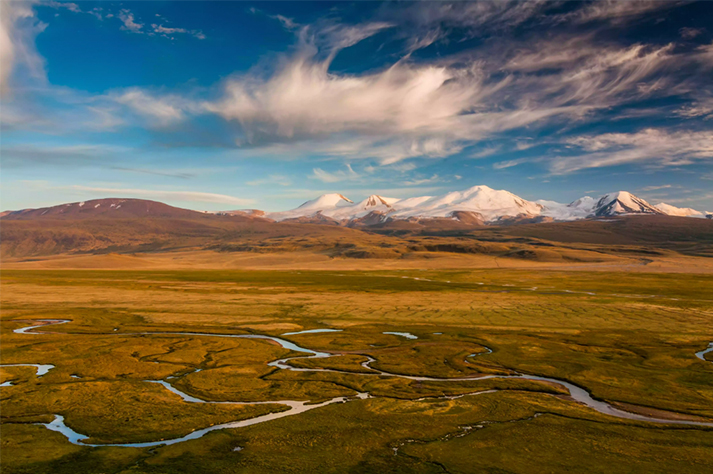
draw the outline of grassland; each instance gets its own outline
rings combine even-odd
[[[418,381],[366,375],[361,363],[371,356],[377,369],[403,374],[449,377],[522,372],[564,379],[586,388],[595,397],[635,411],[682,419],[713,420],[713,364],[693,356],[713,340],[713,276],[702,274],[636,273],[508,269],[417,270],[396,268],[366,271],[111,270],[3,270],[1,284],[2,317],[0,325],[2,363],[49,363],[57,366],[40,378],[31,367],[0,368],[0,382],[13,381],[13,386],[0,388],[0,460],[4,473],[142,472],[176,473],[355,472],[603,472],[704,472],[713,457],[713,429],[629,421],[605,416],[565,398],[561,386],[525,380],[495,379],[454,382]],[[197,440],[159,448],[83,447],[70,444],[62,435],[32,423],[51,421],[53,413],[64,415],[67,425],[98,443],[150,441],[186,435],[195,429],[286,409],[283,405],[190,404],[158,385],[144,381],[169,378],[184,393],[212,401],[321,400],[368,391],[373,398],[328,406],[297,415],[240,429],[215,431]],[[149,332],[278,335],[313,328],[335,328],[342,332],[281,336],[305,347],[344,354],[335,358],[295,360],[293,366],[338,369],[345,372],[294,372],[269,367],[267,362],[295,354],[269,341],[173,334],[137,334]],[[11,332],[37,319],[72,319],[70,323],[46,328],[49,334],[18,334]],[[403,330],[419,337],[414,341],[382,332]],[[436,398],[493,389],[500,391],[451,399]]]

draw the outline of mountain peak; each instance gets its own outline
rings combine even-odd
[[[619,191],[617,192],[609,193],[600,198],[594,209],[594,216],[609,216],[625,214],[663,214],[663,212],[642,199],[626,191]]]
[[[384,205],[388,207],[391,207],[389,203],[386,199],[381,196],[373,194],[369,196],[366,200],[359,204],[364,206],[364,208],[376,207],[377,206]]]
[[[343,195],[339,193],[328,193],[320,196],[315,199],[307,201],[298,207],[298,209],[305,209],[320,208],[333,207],[341,205],[345,205],[347,203],[353,204],[353,201],[349,199]]]
[[[485,193],[498,192],[486,185],[477,185],[471,187],[464,191],[463,190],[463,194]]]
[[[668,215],[672,216],[691,217],[705,217],[704,213],[691,208],[679,208],[662,202],[654,206],[657,209]]]

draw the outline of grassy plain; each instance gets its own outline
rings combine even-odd
[[[57,366],[41,378],[29,367],[2,367],[0,382],[13,381],[13,386],[0,388],[2,472],[13,473],[365,472],[529,473],[534,472],[704,472],[713,457],[713,429],[628,421],[605,416],[563,397],[561,387],[527,380],[497,379],[456,382],[415,381],[368,375],[360,364],[369,356],[376,360],[372,366],[388,372],[444,377],[521,372],[565,379],[588,389],[594,397],[638,411],[688,419],[713,420],[713,364],[693,355],[713,341],[713,276],[704,274],[636,273],[597,271],[568,272],[542,268],[433,270],[390,268],[361,272],[342,268],[329,271],[191,270],[3,270],[1,282],[1,363],[50,363]],[[67,425],[98,443],[149,441],[186,435],[195,429],[285,409],[280,405],[190,404],[156,384],[144,382],[170,377],[174,386],[193,396],[213,401],[322,400],[368,390],[374,398],[333,405],[246,428],[213,432],[199,439],[159,448],[83,447],[72,445],[60,434],[31,423],[51,421],[53,413],[64,415]],[[294,361],[294,366],[334,368],[350,373],[284,371],[268,366],[266,362],[296,354],[265,340],[167,334],[141,335],[145,332],[185,332],[274,335],[314,328],[335,328],[343,332],[280,336],[305,347],[344,354],[338,357]],[[12,331],[36,319],[71,319],[71,323],[43,328],[52,334],[16,334]],[[451,399],[434,398],[492,389],[501,391]],[[414,341],[382,332],[403,330],[419,337]]]

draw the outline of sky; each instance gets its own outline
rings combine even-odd
[[[171,1],[87,2],[0,0],[0,197],[2,209],[33,208],[105,197],[147,198],[190,209],[215,210],[255,208],[271,211],[290,209],[320,194],[337,191],[356,201],[374,193],[396,198],[440,194],[479,185],[508,190],[528,200],[546,199],[563,202],[625,189],[651,202],[713,211],[713,2],[654,1],[328,2]]]

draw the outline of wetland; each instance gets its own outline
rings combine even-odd
[[[530,272],[525,270],[325,272],[291,271],[3,271],[1,387],[3,472],[71,472],[75,465],[87,472],[189,472],[200,467],[211,472],[304,472],[320,468],[321,472],[529,472],[533,468],[562,472],[578,458],[592,460],[585,472],[611,472],[612,461],[624,471],[689,472],[704,467],[713,450],[713,364],[710,359],[713,299],[709,293],[713,278],[700,275],[635,274],[615,286],[604,273]]]

